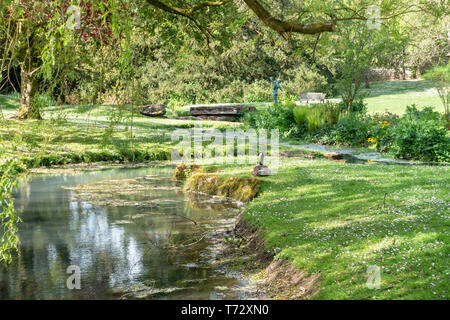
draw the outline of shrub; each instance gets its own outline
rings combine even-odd
[[[182,115],[183,112],[178,112],[178,110],[189,104],[189,102],[183,99],[179,93],[173,92],[171,95],[170,99],[167,101],[166,106],[167,116],[173,116],[178,115],[176,116]],[[186,108],[182,110],[186,110]]]
[[[427,161],[437,161],[448,162],[450,159],[450,137],[445,126],[445,121],[442,115],[434,111],[430,108],[425,108],[419,111],[414,105],[407,107],[407,113],[402,117],[397,125],[391,128],[390,132],[392,136],[392,143],[391,150],[396,157],[407,159],[417,159]]]
[[[243,101],[248,102],[264,102],[271,101],[272,99],[272,94],[270,88],[270,82],[267,80],[255,80],[253,83],[245,85],[244,90],[244,94]]]
[[[367,141],[370,147],[374,147],[377,151],[384,152],[388,152],[392,143],[392,135],[390,129],[398,123],[399,119],[398,115],[387,112],[383,114],[376,114],[372,116],[373,125],[371,129],[371,137],[369,137]]]
[[[251,127],[265,129],[269,130],[274,129],[279,129],[281,135],[286,137],[298,134],[298,129],[295,120],[293,111],[296,104],[288,99],[288,101],[284,101],[277,105],[271,105],[268,109],[264,110],[258,110],[251,112],[244,112],[242,117],[242,121]]]
[[[372,124],[366,117],[362,119],[354,114],[351,114],[343,118],[335,125],[329,124],[326,125],[316,132],[313,139],[322,144],[340,144],[352,146],[364,145],[370,136],[370,131]]]
[[[188,106],[182,106],[184,107],[177,108],[174,113],[174,115],[179,117],[181,116],[185,117],[190,116],[190,107]]]

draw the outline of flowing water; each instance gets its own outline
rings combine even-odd
[[[206,198],[188,199],[172,179],[173,168],[154,167],[149,168],[104,170],[79,174],[69,174],[34,176],[25,182],[14,192],[15,206],[23,221],[19,227],[20,246],[18,255],[8,269],[0,268],[0,299],[115,299],[120,298],[137,299],[242,299],[247,297],[242,289],[245,283],[212,266],[223,238],[237,214],[236,204],[210,197]],[[79,267],[81,289],[68,290],[67,279],[74,273],[66,273],[69,266]]]

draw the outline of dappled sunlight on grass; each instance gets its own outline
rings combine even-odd
[[[383,113],[387,111],[401,115],[405,113],[406,106],[415,104],[419,107],[429,106],[434,107],[435,111],[444,112],[444,108],[436,90],[430,82],[421,80],[419,81],[401,81],[397,80],[395,81],[379,81],[370,83],[371,89],[363,89],[362,93],[366,95],[365,102],[367,103],[369,113]]]
[[[246,219],[265,230],[268,247],[278,253],[278,257],[293,260],[297,266],[311,273],[321,272],[322,285],[318,297],[328,299],[351,298],[377,298],[381,299],[404,298],[447,298],[448,258],[449,179],[448,166],[435,167],[338,164],[321,160],[311,162],[288,160],[282,166],[278,175],[262,181],[260,196],[247,206],[245,213]],[[379,266],[382,273],[382,282],[380,290],[371,290],[365,284],[367,279],[366,270],[371,265]],[[418,286],[422,288],[419,292],[413,290]],[[294,162],[300,166],[293,167]]]

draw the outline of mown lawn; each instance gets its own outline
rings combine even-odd
[[[7,158],[46,158],[39,164],[48,165],[69,162],[73,161],[72,155],[82,155],[82,159],[76,160],[86,162],[105,160],[133,160],[137,161],[154,160],[163,160],[169,157],[172,149],[179,141],[171,141],[171,132],[176,129],[190,129],[196,125],[206,128],[222,128],[233,127],[240,124],[236,123],[213,121],[201,121],[143,117],[135,109],[133,115],[130,106],[81,105],[77,106],[54,106],[43,108],[42,113],[45,120],[33,120],[17,121],[9,118],[18,110],[18,99],[15,95],[0,96],[0,105],[3,110],[3,118],[0,117],[0,163]],[[69,159],[61,159],[65,155]]]
[[[367,94],[365,101],[368,106],[368,112],[372,114],[375,113],[383,113],[387,111],[401,115],[405,113],[406,106],[414,104],[420,107],[430,106],[434,107],[436,111],[444,112],[444,108],[436,90],[430,82],[426,81],[402,81],[398,80],[396,81],[386,81],[372,82],[370,85],[371,89],[364,89],[362,93]]]
[[[448,299],[449,279],[450,231],[450,175],[448,166],[414,166],[347,164],[331,162],[326,160],[284,160],[276,175],[263,178],[260,194],[244,210],[245,219],[264,230],[268,247],[276,252],[278,257],[293,261],[296,266],[310,273],[320,273],[321,283],[317,299]],[[368,277],[367,271],[369,266],[378,266],[381,271],[380,289],[369,289],[366,284]],[[252,167],[228,168],[226,174],[248,175]]]

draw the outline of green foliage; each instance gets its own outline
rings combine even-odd
[[[306,105],[301,105],[303,106],[298,106],[294,107],[293,111],[294,117],[295,122],[299,125],[306,124],[308,120],[308,111],[311,109]]]
[[[315,106],[311,108],[307,114],[307,127],[309,132],[315,131],[325,124],[325,120],[322,111],[319,107]]]
[[[188,39],[179,39],[179,41],[165,41],[168,25],[161,26],[151,32],[140,29],[134,30],[130,36],[130,49],[134,58],[130,61],[134,76],[143,87],[138,93],[146,104],[166,103],[170,115],[176,114],[176,109],[184,105],[201,103],[266,102],[272,101],[270,76],[283,78],[284,90],[281,95],[297,95],[303,91],[325,90],[327,86],[326,80],[316,67],[310,65],[305,57],[299,54],[295,44],[283,41],[274,46],[273,34],[262,31],[262,26],[255,22],[253,18],[246,18],[244,25],[236,30],[234,37],[224,44],[219,40],[210,45],[215,48],[207,48],[202,41],[198,42]],[[115,47],[98,48],[90,44],[86,44],[84,50],[92,55],[85,56],[80,63],[74,90],[68,94],[67,100],[72,103],[95,104],[101,103],[110,104],[120,104],[125,103],[128,89],[126,83],[128,75],[122,73],[116,62],[120,54]],[[172,35],[177,38],[185,31],[179,30]]]
[[[352,107],[351,105],[350,113],[353,113],[358,115],[363,116],[367,114],[367,105],[362,98],[359,98],[352,102]],[[339,104],[340,110],[343,112],[345,112],[346,108],[345,102],[341,101]]]
[[[173,115],[177,116],[178,117],[186,117],[190,116],[190,107],[188,106],[183,106],[185,107],[176,108],[176,109]]]
[[[359,146],[364,145],[370,136],[371,122],[361,118],[354,114],[350,114],[349,116],[344,117],[335,125],[328,125],[321,128],[314,136],[316,141],[325,144],[340,144],[350,146]]]
[[[367,142],[370,147],[374,148],[378,151],[383,152],[388,151],[391,146],[392,142],[392,137],[391,128],[397,124],[400,116],[387,112],[383,114],[376,114],[372,116],[373,125],[371,129],[371,137],[368,138]]]
[[[294,107],[294,110],[293,110],[295,122],[300,126],[307,126],[308,132],[312,132],[317,130],[321,127],[326,124],[336,124],[341,116],[341,112],[340,105],[335,103],[329,102],[324,103],[308,105],[301,105]]]
[[[279,129],[281,136],[287,137],[298,134],[298,129],[296,125],[293,111],[296,105],[293,101],[287,100],[280,103],[271,105],[270,107],[264,110],[258,110],[251,112],[244,112],[243,119],[244,123],[256,129],[264,129],[268,130],[275,129]]]
[[[436,88],[443,104],[447,120],[447,126],[450,127],[450,61],[444,66],[438,66],[433,68],[423,75],[424,79],[431,81],[436,85]]]
[[[391,128],[392,141],[391,150],[397,157],[408,159],[418,159],[428,161],[441,161],[450,162],[450,135],[446,129],[444,120],[441,114],[435,112],[430,108],[425,108],[419,111],[414,105],[407,108],[407,113],[402,117],[397,125]]]
[[[375,115],[371,118],[366,116],[362,117],[354,113],[340,119],[336,125],[325,125],[313,133],[312,137],[314,141],[324,144],[339,144],[351,146],[367,146],[372,147],[379,151],[390,151],[395,157],[407,159],[420,160],[438,162],[449,162],[450,158],[450,137],[448,132],[445,127],[445,121],[443,115],[434,111],[430,108],[418,109],[414,105],[408,107],[405,115],[401,119],[396,115],[388,113]]]
[[[17,248],[19,240],[17,234],[18,229],[17,225],[20,221],[20,219],[14,208],[13,198],[11,198],[10,194],[13,188],[16,184],[16,175],[24,170],[24,166],[19,160],[8,160],[0,165],[0,263],[6,265],[10,263],[12,258],[12,255]]]
[[[173,92],[170,98],[166,104],[167,117],[168,116],[177,116],[186,115],[185,109],[178,111],[180,109],[184,106],[190,103],[187,102],[189,101],[184,100],[181,95],[175,92]]]

